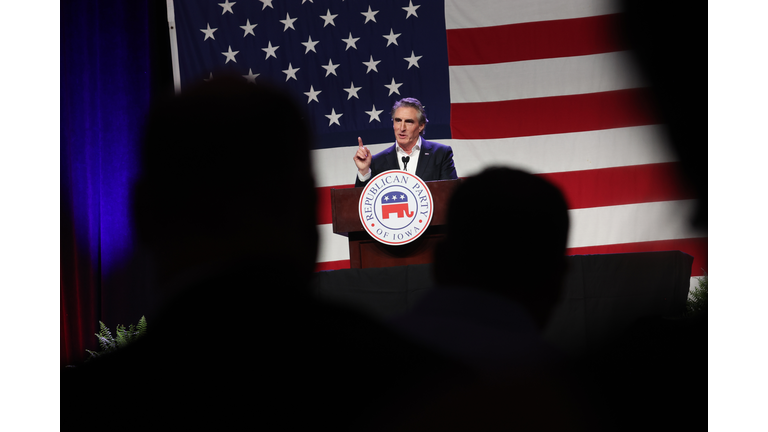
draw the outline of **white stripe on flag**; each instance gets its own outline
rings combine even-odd
[[[692,229],[689,223],[689,217],[695,205],[695,200],[679,200],[570,210],[571,228],[568,244],[568,248],[643,242],[707,237],[705,233],[698,232]],[[331,224],[318,225],[320,243],[318,262],[349,260],[348,238],[333,233]]]
[[[691,228],[689,221],[696,204],[695,200],[678,200],[591,208],[570,210],[571,226],[568,247],[580,247],[615,244],[706,237],[706,234],[698,232]]]
[[[456,168],[459,176],[464,177],[476,174],[484,168],[494,165],[507,165],[536,174],[577,171],[659,163],[673,162],[677,159],[667,146],[663,146],[664,132],[661,126],[644,126],[572,133],[513,138],[481,140],[441,140],[446,144],[451,145],[454,151]]]
[[[446,29],[455,29],[492,26],[530,22],[577,18],[615,13],[620,12],[618,2],[609,0],[473,0],[445,0]]]
[[[510,165],[536,174],[543,173],[586,170],[656,163],[672,162],[676,160],[670,149],[663,145],[664,133],[661,126],[655,125],[572,133],[513,138],[480,140],[437,140],[442,143],[453,147],[455,164],[459,176],[464,177],[475,174],[489,165]],[[311,151],[317,187],[324,187],[353,184],[356,173],[353,159],[357,143],[351,143],[349,147],[317,150]],[[394,143],[366,145],[374,155]]]
[[[449,67],[451,103],[487,102],[556,96],[590,93],[644,87],[644,83],[639,77],[628,52],[615,52],[611,53],[493,64]]]
[[[349,253],[348,238],[334,233],[333,232],[332,224],[323,224],[318,225],[319,243],[317,262],[330,262],[350,259]]]

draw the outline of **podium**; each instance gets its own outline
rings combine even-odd
[[[428,228],[419,238],[408,244],[396,246],[386,245],[377,241],[368,234],[361,222],[358,210],[359,200],[364,188],[331,189],[332,225],[334,233],[348,237],[350,261],[350,267],[355,269],[390,267],[417,264],[427,264],[432,263],[432,252],[434,248],[444,236],[445,230],[448,202],[453,192],[462,180],[450,180],[429,181],[425,182],[432,196],[434,208],[432,219]]]

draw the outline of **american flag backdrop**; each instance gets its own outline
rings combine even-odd
[[[416,97],[425,105],[429,119],[425,138],[453,146],[457,174],[464,178],[492,165],[515,166],[545,177],[563,190],[569,203],[571,220],[568,254],[585,254],[680,250],[694,256],[692,276],[703,276],[707,268],[707,234],[691,229],[690,216],[694,208],[693,195],[678,183],[676,160],[664,141],[664,131],[646,103],[647,87],[635,71],[629,53],[615,35],[619,5],[608,0],[167,0],[177,87],[209,78],[226,69],[236,70],[246,81],[260,75],[285,83],[307,109],[317,137],[313,160],[319,200],[319,270],[349,268],[347,238],[331,233],[330,188],[352,187],[357,172],[352,159],[360,135],[373,154],[395,143],[389,113],[394,102],[404,97]]]

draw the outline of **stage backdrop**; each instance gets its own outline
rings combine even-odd
[[[374,153],[394,143],[389,112],[396,99],[416,96],[426,107],[429,120],[425,138],[452,145],[459,177],[467,177],[490,165],[509,165],[543,176],[562,188],[569,203],[572,221],[569,254],[585,254],[680,250],[694,256],[693,276],[703,275],[707,267],[707,236],[690,228],[689,218],[694,206],[692,193],[681,187],[677,174],[678,163],[665,141],[664,129],[649,108],[647,87],[633,66],[628,49],[615,33],[620,10],[616,2],[603,0],[461,0],[282,1],[168,0],[177,85],[182,87],[232,69],[248,80],[255,76],[268,77],[286,84],[307,109],[318,139],[313,152],[318,197],[321,240],[318,270],[349,268],[348,240],[331,232],[330,188],[351,187],[356,173],[352,159],[359,135]]]
[[[397,98],[417,97],[426,105],[430,120],[425,137],[454,146],[458,175],[465,177],[493,164],[521,167],[551,180],[565,190],[574,224],[569,244],[571,254],[680,250],[694,256],[693,275],[701,275],[707,267],[707,238],[689,228],[688,215],[694,197],[680,186],[675,177],[678,163],[664,144],[664,130],[645,104],[646,85],[633,71],[626,48],[616,37],[613,29],[619,12],[614,2],[602,0],[350,1],[283,0],[150,2],[146,0],[72,1],[61,3],[61,332],[62,364],[81,360],[86,348],[97,349],[94,334],[101,319],[109,326],[133,323],[147,310],[144,286],[128,217],[130,184],[138,171],[136,153],[138,134],[152,95],[164,89],[158,77],[167,69],[172,92],[171,47],[176,54],[177,86],[204,79],[224,68],[236,70],[246,80],[258,74],[287,84],[308,110],[318,138],[313,152],[318,197],[321,240],[318,270],[348,267],[347,239],[331,234],[330,187],[351,187],[355,173],[352,159],[358,135],[375,152],[393,143],[388,111]],[[152,30],[160,23],[161,38]]]

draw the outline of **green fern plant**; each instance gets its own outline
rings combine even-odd
[[[145,317],[142,316],[137,325],[130,324],[127,328],[120,324],[117,325],[114,338],[107,326],[103,322],[99,321],[100,327],[99,332],[95,334],[99,343],[101,350],[97,352],[89,350],[85,350],[90,354],[89,360],[120,349],[136,340],[146,334],[147,324]]]
[[[694,316],[706,311],[707,307],[708,281],[708,276],[706,275],[699,279],[697,287],[691,291],[686,304],[686,316]]]

